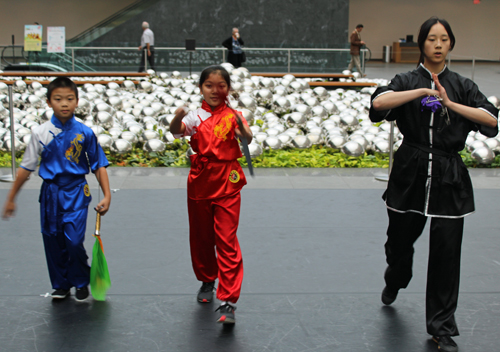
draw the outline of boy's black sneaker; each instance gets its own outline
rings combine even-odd
[[[216,310],[216,311],[220,311],[220,316],[217,321],[218,323],[227,324],[235,324],[235,313],[236,307],[235,307],[228,303],[224,303],[223,305],[219,306]]]
[[[203,282],[203,283],[198,293],[197,298],[198,302],[203,303],[208,303],[212,302],[213,298],[213,294],[215,290],[214,286],[216,282]]]
[[[398,290],[393,290],[387,286],[383,289],[381,297],[382,302],[386,305],[391,305],[396,299],[398,294]]]
[[[54,299],[63,299],[67,297],[70,293],[70,290],[58,289],[56,289],[51,295],[53,300]]]
[[[458,351],[458,347],[457,345],[449,335],[445,335],[443,336],[434,336],[433,335],[432,340],[437,343],[439,352],[440,351],[449,352],[456,352]]]
[[[77,288],[76,289],[75,297],[77,301],[82,301],[89,297],[89,291],[87,286],[83,286],[85,287]]]

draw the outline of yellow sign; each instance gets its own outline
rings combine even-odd
[[[42,51],[42,25],[25,25],[24,38],[24,51]]]

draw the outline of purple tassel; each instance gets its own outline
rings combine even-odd
[[[423,109],[430,110],[434,113],[441,108],[442,108],[439,98],[438,98],[434,96],[428,96],[423,98],[422,97],[421,103],[422,107],[421,111],[425,110]]]

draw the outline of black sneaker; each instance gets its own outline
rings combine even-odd
[[[440,351],[449,352],[456,352],[458,351],[458,347],[457,345],[449,335],[445,335],[443,336],[434,336],[433,335],[432,340],[437,343],[439,352]]]
[[[67,297],[70,293],[70,290],[61,289],[56,289],[51,295],[53,300],[54,299],[63,299]]]
[[[83,286],[85,287],[77,288],[76,289],[75,297],[77,301],[82,301],[89,297],[89,291],[87,286]]]
[[[216,309],[216,311],[220,311],[220,316],[218,320],[217,321],[218,323],[227,324],[235,324],[235,313],[234,313],[237,308],[228,303],[224,303]]]
[[[393,290],[387,286],[383,289],[381,297],[382,302],[386,305],[391,305],[396,299],[398,294],[398,290]]]
[[[215,290],[214,286],[216,282],[203,282],[202,286],[198,292],[197,298],[198,302],[203,303],[208,303],[212,302],[213,298],[213,294]]]

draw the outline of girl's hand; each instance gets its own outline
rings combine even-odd
[[[240,141],[242,138],[246,139],[247,143],[250,144],[253,138],[253,137],[252,133],[250,129],[247,125],[243,124],[240,113],[236,112],[235,110],[235,115],[236,121],[238,125],[239,126],[235,128],[236,135],[239,137]]]
[[[235,110],[235,115],[236,121],[238,125],[239,130],[241,131],[243,128],[243,123],[241,119],[241,115],[237,112]]]
[[[182,118],[186,116],[188,112],[188,108],[185,106],[180,106],[175,112],[175,116],[178,118]]]
[[[182,106],[175,110],[175,116],[171,122],[170,123],[170,132],[175,135],[176,134],[184,134],[186,128],[184,124],[182,122],[183,118],[187,115],[189,111],[187,107],[186,106]]]
[[[15,203],[11,201],[7,200],[4,206],[3,213],[2,212],[2,217],[5,221],[6,220],[10,218],[13,217],[16,209]]]
[[[451,101],[448,97],[445,89],[440,83],[438,77],[434,72],[432,75],[438,94],[437,94],[442,100],[442,102],[443,106],[447,107],[450,105]]]

